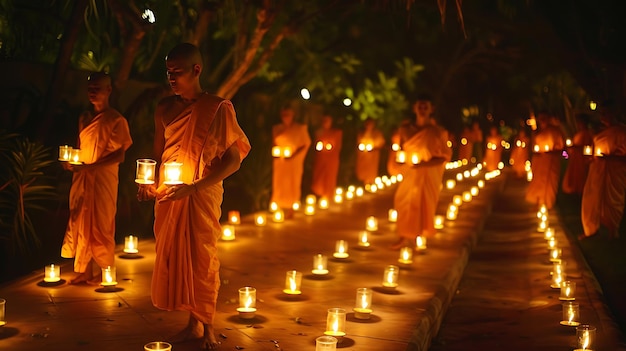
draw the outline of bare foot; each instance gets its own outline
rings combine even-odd
[[[93,278],[92,274],[90,274],[87,272],[82,272],[84,273],[79,273],[73,278],[68,281],[68,284],[72,285],[76,285],[79,284],[86,283],[91,279]]]
[[[204,338],[202,346],[203,351],[204,350],[217,350],[219,347],[220,343],[215,338],[213,326],[208,324],[204,324]]]
[[[202,338],[203,335],[202,324],[195,320],[190,317],[189,321],[186,327],[179,332],[168,339],[171,343],[179,343],[191,340]]]

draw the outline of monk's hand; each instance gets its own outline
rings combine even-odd
[[[72,172],[80,172],[85,170],[88,166],[84,164],[80,163],[76,163],[76,164],[69,163],[68,165],[68,169]]]
[[[156,189],[154,185],[144,184],[138,184],[137,200],[142,201],[147,201],[152,200],[156,198]]]
[[[182,185],[177,185],[169,187],[165,192],[165,196],[160,199],[163,201],[173,201],[178,200],[191,195],[196,192],[196,185],[192,184],[180,184]]]

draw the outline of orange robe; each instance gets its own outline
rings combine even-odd
[[[93,169],[74,173],[69,198],[70,216],[61,250],[61,256],[65,258],[75,258],[74,272],[84,273],[92,258],[101,267],[114,266],[115,236],[115,217],[117,205],[119,164],[111,164]],[[81,160],[86,164],[91,164],[121,149],[125,151],[131,146],[132,142],[127,121],[118,111],[110,108],[95,116],[86,126],[84,122],[85,115],[81,116],[79,138],[79,146],[81,150]]]
[[[303,151],[289,158],[275,157],[273,161],[272,190],[272,197],[271,201],[276,203],[280,208],[287,209],[291,209],[293,204],[301,200],[301,188],[304,163],[307,151],[311,143],[311,140],[306,125],[300,124],[294,122],[288,127],[281,123],[273,127],[274,146],[289,147],[293,153],[302,147]]]
[[[593,138],[587,129],[576,133],[573,139],[572,147],[568,148],[568,165],[563,179],[562,186],[563,192],[570,193],[582,194],[586,180],[589,167],[590,158],[584,155],[583,150],[585,146],[593,144]]]
[[[502,140],[501,136],[493,136],[489,135],[491,136],[487,136],[486,141],[487,142],[483,160],[485,167],[486,171],[492,171],[498,169],[498,165],[501,161],[503,148],[501,144]]]
[[[397,152],[400,148],[400,137],[397,131],[392,134],[391,139],[392,144],[388,154],[387,165],[387,171],[390,176],[394,176],[400,173],[401,166],[396,161]]]
[[[589,166],[589,170],[582,197],[581,218],[585,235],[590,236],[597,232],[601,224],[606,227],[612,232],[617,232],[622,219],[625,204],[626,186],[626,161],[599,157],[595,157]],[[626,126],[619,125],[610,127],[599,133],[594,138],[594,147],[606,155],[613,155],[626,157]]]
[[[189,310],[196,319],[206,324],[212,324],[220,282],[219,275],[220,264],[217,255],[217,241],[221,234],[220,219],[224,185],[220,182],[198,190],[190,196],[174,201],[156,201],[155,206],[154,230],[156,241],[156,257],[154,265],[151,289],[152,301],[155,307],[166,310]],[[235,112],[231,102],[211,95],[205,94],[177,116],[166,126],[164,131],[165,143],[162,159],[162,163],[175,161],[182,162],[181,178],[184,183],[189,184],[210,172],[212,162],[218,162],[228,148],[236,143],[242,160],[250,150],[249,141],[237,123]],[[161,166],[159,192],[164,191],[162,168]]]
[[[547,209],[552,208],[556,200],[556,195],[558,191],[560,178],[560,164],[562,156],[559,150],[562,150],[564,146],[563,136],[559,128],[553,126],[549,126],[535,136],[535,147],[539,147],[539,151],[534,153],[532,158],[531,167],[533,174],[533,178],[526,190],[525,199],[529,202],[539,206],[545,205]],[[546,153],[546,146],[548,151]]]
[[[340,153],[342,145],[342,138],[343,132],[339,129],[320,129],[316,132],[315,155],[313,167],[313,173],[311,189],[318,196],[330,199],[334,194],[336,187],[340,161]]]
[[[526,163],[529,159],[529,153],[530,143],[528,137],[518,137],[515,141],[510,157],[510,163],[514,172],[517,177],[523,177],[526,173]]]
[[[398,212],[397,225],[397,232],[401,237],[413,240],[419,235],[431,235],[435,233],[434,224],[434,218],[438,203],[444,170],[442,164],[423,165],[415,167],[407,164],[403,166],[401,172],[404,178],[397,188],[394,199],[394,207]],[[427,125],[420,128],[411,125],[400,129],[402,150],[409,154],[417,153],[419,159],[423,162],[436,158],[451,159],[451,150],[447,145],[447,133],[437,126]]]
[[[373,184],[376,177],[379,176],[380,153],[380,149],[385,143],[385,139],[381,131],[377,129],[373,129],[370,131],[361,131],[357,136],[357,146],[358,146],[356,158],[356,175],[357,179],[365,184]],[[368,150],[367,145],[371,145],[371,150]],[[366,148],[360,146],[362,144]]]

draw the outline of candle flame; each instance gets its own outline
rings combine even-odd
[[[289,277],[289,280],[290,288],[292,291],[296,291],[297,285],[296,287],[296,282],[294,277]]]
[[[361,297],[361,308],[368,308],[369,306],[366,294],[362,294]]]
[[[338,316],[334,316],[334,320],[332,324],[332,331],[337,332],[339,331],[339,321],[337,317]]]
[[[249,308],[252,304],[252,297],[249,295],[248,295],[244,305],[245,308]]]
[[[590,345],[589,346],[590,340],[589,331],[587,330],[586,329],[583,333],[582,339],[583,339],[582,343],[581,347],[582,345],[583,350],[586,350]]]

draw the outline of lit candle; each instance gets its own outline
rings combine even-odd
[[[54,264],[50,264],[50,265],[45,267],[44,272],[44,282],[49,282],[51,283],[60,281],[60,266]]]
[[[562,284],[565,279],[566,274],[563,272],[559,273],[557,273],[552,275],[552,281],[550,287],[554,289],[560,289]]]
[[[366,230],[371,231],[377,231],[378,229],[378,223],[377,219],[373,216],[369,216],[366,220]]]
[[[251,319],[255,317],[256,307],[256,289],[252,287],[244,287],[239,289],[239,306],[237,310],[241,319]]]
[[[328,209],[329,207],[329,203],[327,199],[325,198],[321,198],[318,205],[320,209]]]
[[[419,251],[425,250],[427,247],[426,243],[427,241],[426,237],[421,236],[417,236],[416,239],[416,249]]]
[[[82,164],[81,154],[81,150],[79,149],[72,148],[70,151],[70,156],[69,163],[74,164]]]
[[[547,241],[548,245],[548,249],[551,250],[557,247],[558,242],[557,242],[556,238],[553,237]]]
[[[278,210],[279,208],[278,204],[276,202],[272,201],[271,203],[270,201],[269,208],[270,212],[274,212]]]
[[[135,182],[138,184],[155,184],[156,161],[151,159],[138,159],[136,162],[136,177]]]
[[[414,153],[412,154],[411,155],[411,163],[415,165],[419,164],[419,159],[418,154]]]
[[[571,145],[572,147],[572,140],[568,138],[567,140],[566,138],[566,146],[570,147]]]
[[[570,301],[575,300],[574,294],[575,296],[576,283],[572,281],[561,281],[560,295],[559,300]]]
[[[462,201],[465,202],[471,202],[472,198],[470,191],[464,191],[462,194]]]
[[[313,204],[307,204],[304,211],[305,215],[314,215],[315,213],[315,205]]]
[[[346,321],[346,313],[344,309],[340,308],[333,308],[329,309],[328,308],[326,329],[324,333],[325,335],[336,336],[342,336],[346,335],[345,329]]]
[[[456,205],[457,206],[461,206],[463,202],[463,198],[462,195],[454,195],[452,201],[452,203]]]
[[[470,188],[470,194],[473,196],[477,196],[479,192],[479,188],[478,186],[474,186]]]
[[[265,213],[257,213],[255,216],[255,225],[258,226],[265,226],[267,222],[267,217]]]
[[[316,275],[324,275],[329,273],[328,269],[327,268],[327,259],[326,255],[318,254],[313,256],[313,268],[312,273]]]
[[[1,298],[0,299],[0,326],[4,326],[6,323],[5,312],[6,304],[6,300]]]
[[[398,261],[399,262],[405,264],[409,264],[413,262],[412,258],[413,256],[413,248],[409,247],[404,247],[400,249],[400,255]]]
[[[548,227],[548,223],[547,220],[541,220],[538,225],[537,231],[540,232],[545,232]]]
[[[344,240],[337,240],[336,243],[335,248],[335,252],[333,253],[333,257],[338,258],[345,258],[349,257],[348,250],[348,243]]]
[[[398,214],[397,215],[397,210],[393,209],[389,209],[388,214],[388,221],[393,223],[397,222],[397,218]]]
[[[356,196],[358,197],[362,197],[364,194],[364,189],[362,187],[358,187],[355,192]]]
[[[586,324],[577,326],[576,332],[577,342],[577,348],[573,351],[592,351],[593,349],[596,337],[596,327]]]
[[[478,189],[483,188],[484,188],[485,184],[484,180],[478,180],[477,185],[480,188]]]
[[[273,146],[272,149],[272,156],[276,158],[281,157],[282,153],[282,150],[280,146]]]
[[[548,241],[554,238],[555,238],[555,230],[551,227],[547,227],[544,233],[544,239]]]
[[[592,154],[593,150],[592,146],[589,145],[585,145],[583,150],[583,154],[589,156],[593,155]]]
[[[286,158],[290,158],[292,156],[292,152],[290,147],[284,147],[282,148],[281,157]]]
[[[562,304],[563,312],[563,319],[560,323],[561,325],[572,326],[576,326],[580,325],[579,318],[580,318],[579,311],[579,304],[574,302],[569,301]]]
[[[448,179],[446,182],[446,188],[450,190],[454,189],[456,185],[456,181],[453,179]]]
[[[289,295],[297,295],[301,294],[301,289],[302,273],[295,270],[286,272],[285,287],[283,292]]]
[[[299,211],[301,206],[301,205],[299,201],[297,201],[292,203],[292,209],[295,211]]]
[[[367,288],[356,288],[356,297],[354,311],[355,312],[354,317],[358,319],[369,319],[372,312],[372,290]]]
[[[235,210],[232,210],[228,212],[228,221],[229,223],[234,225],[239,224],[241,223],[240,212]]]
[[[455,209],[448,209],[448,210],[446,214],[446,218],[451,221],[454,221],[457,217],[457,210]]]
[[[336,346],[338,341],[336,337],[330,336],[324,335],[326,336],[321,336],[316,338],[316,347],[315,351],[336,351]]]
[[[535,152],[539,152],[540,150],[540,146],[538,145],[534,145],[533,150]]]
[[[285,217],[284,212],[282,209],[279,209],[274,212],[273,213],[272,218],[273,222],[280,223],[280,222],[284,222]]]
[[[462,181],[463,179],[464,178],[462,173],[457,173],[455,177],[456,177],[456,181]]]
[[[164,184],[169,185],[177,185],[183,183],[181,177],[182,167],[182,163],[178,162],[168,162],[163,164],[164,168]]]
[[[351,200],[353,199],[355,195],[354,191],[347,191],[345,195],[345,197],[347,200]]]
[[[603,156],[603,152],[600,147],[596,147],[595,154],[595,156],[599,156],[599,157]]]
[[[222,228],[222,233],[221,240],[226,241],[230,241],[235,240],[235,227],[232,225],[223,225]]]
[[[443,215],[436,215],[434,218],[434,228],[439,230],[444,228],[445,219]]]
[[[392,288],[396,288],[398,285],[399,271],[399,267],[394,265],[390,265],[385,268],[384,272],[383,281],[382,283],[383,287]]]
[[[315,205],[317,201],[316,196],[311,194],[308,194],[305,199],[305,203],[308,205]]]
[[[134,254],[138,253],[138,237],[131,235],[125,237],[125,243],[123,251],[130,254]]]
[[[406,161],[406,155],[405,151],[401,151],[401,150],[396,152],[396,162],[402,164],[404,164]]]
[[[102,280],[101,285],[105,287],[109,287],[117,285],[116,276],[116,268],[111,266],[106,266],[108,267],[102,268]]]
[[[157,341],[155,342],[151,342],[145,345],[144,346],[144,351],[171,351],[172,347],[172,345],[167,342],[161,341]]]
[[[550,251],[550,261],[553,262],[560,262],[561,260],[561,249],[559,248],[555,248]]]
[[[369,232],[367,231],[360,231],[359,234],[359,238],[358,245],[364,247],[369,247],[370,245],[369,241],[368,240],[368,236]]]
[[[63,146],[59,146],[59,153],[58,160],[61,161],[69,161],[70,159],[72,147],[67,145],[61,145]]]
[[[335,194],[334,197],[334,202],[337,203],[341,203],[343,202],[343,198],[342,194]]]

